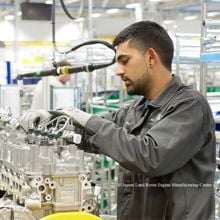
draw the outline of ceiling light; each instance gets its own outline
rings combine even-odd
[[[8,21],[10,21],[14,20],[14,15],[5,15],[4,19]]]
[[[125,7],[130,9],[135,8],[140,6],[140,3],[129,3],[131,4],[127,4]]]
[[[165,24],[169,24],[174,23],[174,20],[164,20],[163,23]]]
[[[53,3],[52,0],[46,0],[45,3],[46,4],[52,4]]]
[[[218,12],[208,12],[207,15],[209,17],[214,17],[218,15],[220,15],[220,13]]]
[[[101,16],[101,14],[99,13],[95,13],[91,15],[91,17],[96,18]]]
[[[197,17],[197,15],[191,15],[193,16],[188,16],[184,17],[184,20],[188,20],[187,21],[191,20],[195,20]]]
[[[220,33],[220,29],[209,29],[208,28],[207,33]]]
[[[18,16],[21,16],[22,14],[21,10],[20,12],[19,10],[17,13]]]
[[[65,0],[65,4],[71,4],[79,1],[80,0]]]
[[[106,11],[108,14],[113,14],[119,12],[120,10],[116,8],[112,8],[114,9],[110,9]]]
[[[78,17],[80,18],[75,19],[75,21],[80,22],[84,21],[86,19],[82,17]]]

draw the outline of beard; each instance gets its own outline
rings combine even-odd
[[[146,72],[139,78],[135,80],[137,81],[133,82],[129,80],[129,84],[126,87],[126,91],[128,95],[141,95],[145,96],[148,90],[150,82],[150,78],[149,77],[147,73],[146,75]]]
[[[145,95],[145,89],[137,88],[132,87],[134,88],[128,88],[127,86],[126,90],[128,95]]]

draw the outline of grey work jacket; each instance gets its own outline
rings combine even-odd
[[[120,109],[118,112],[109,114],[104,117],[92,116],[86,124],[84,142],[81,146],[85,151],[104,154],[119,162],[120,166],[119,170],[117,212],[118,220],[161,220],[165,219],[180,220],[184,219],[191,220],[205,220],[214,219],[214,214],[215,208],[213,184],[215,171],[215,129],[214,122],[210,108],[206,100],[200,93],[181,83],[179,76],[174,76],[163,92],[155,99],[146,105],[146,101],[143,97],[137,100],[130,106]]]

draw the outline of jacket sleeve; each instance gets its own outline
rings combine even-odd
[[[207,130],[204,127],[204,115],[202,106],[198,100],[192,99],[187,99],[176,105],[169,110],[167,114],[142,136],[136,136],[128,133],[124,127],[120,127],[108,120],[96,116],[92,116],[87,123],[85,128],[88,135],[86,141],[86,145],[90,147],[94,152],[104,154],[112,158],[120,163],[120,165],[136,173],[142,173],[148,176],[159,176],[168,174],[183,166],[201,149],[207,140],[208,135],[205,135],[206,130],[210,131],[210,125],[206,125]],[[212,133],[208,138],[213,138]]]
[[[104,121],[112,122],[113,124],[117,124],[118,127],[123,126],[125,116],[127,111],[128,111],[128,107],[124,107],[115,112],[107,113],[101,116],[102,117],[97,117],[99,120]],[[85,151],[89,153],[99,153],[96,148],[95,148],[90,144],[88,144],[88,140],[90,139],[90,133],[87,129],[83,129],[76,127],[75,128],[75,132],[81,135],[82,137],[81,142],[78,146],[78,148]],[[96,116],[91,116],[94,118],[96,118]],[[94,123],[96,123],[95,121]],[[98,130],[97,132],[99,132]]]

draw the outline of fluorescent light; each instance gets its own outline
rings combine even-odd
[[[17,13],[18,16],[21,16],[22,14],[21,10],[20,12],[19,10]]]
[[[52,4],[53,3],[52,0],[46,0],[45,3],[46,4]]]
[[[86,19],[82,17],[78,17],[80,18],[75,19],[75,21],[80,22],[84,21]]]
[[[164,20],[163,23],[165,24],[169,24],[174,23],[174,20]]]
[[[209,17],[214,17],[218,15],[220,15],[220,13],[218,12],[208,12],[207,15]]]
[[[8,21],[10,21],[14,20],[14,15],[5,15],[4,19]]]
[[[160,2],[162,0],[149,0],[149,2]]]
[[[120,10],[116,8],[111,9],[105,11],[109,14],[113,14],[119,12]]]
[[[209,29],[208,28],[207,33],[220,33],[220,29]]]
[[[91,15],[91,17],[96,18],[101,16],[101,14],[99,13],[95,13]]]
[[[127,4],[125,7],[130,9],[135,8],[140,6],[140,3],[129,3],[131,4]]]
[[[184,17],[184,20],[195,20],[197,17],[197,15],[191,15],[193,16],[188,16]]]
[[[71,4],[79,1],[80,0],[65,0],[65,4]]]

